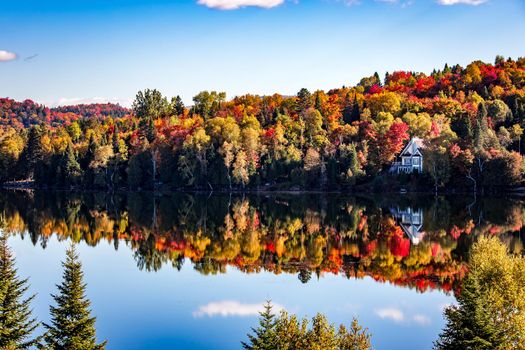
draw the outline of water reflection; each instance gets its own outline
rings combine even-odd
[[[314,276],[318,278],[327,273],[342,274],[350,278],[371,277],[377,281],[414,288],[421,292],[436,289],[448,292],[456,290],[465,274],[469,249],[479,234],[500,235],[514,252],[522,252],[521,230],[524,220],[524,202],[518,199],[498,198],[485,199],[416,197],[368,198],[363,197],[351,198],[339,195],[234,195],[182,194],[156,197],[149,194],[112,195],[95,193],[81,194],[37,192],[0,192],[0,210],[5,213],[9,233],[27,237],[44,248],[53,234],[60,240],[84,241],[93,247],[104,241],[114,245],[116,250],[121,243],[131,247],[139,269],[155,272],[167,264],[179,270],[187,260],[202,274],[224,273],[229,265],[247,273],[265,271],[296,274],[301,282],[306,283]]]

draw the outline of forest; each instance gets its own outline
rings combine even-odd
[[[402,187],[422,191],[495,192],[521,187],[524,178],[522,135],[525,125],[525,58],[514,59],[498,56],[493,64],[475,61],[465,67],[446,65],[430,74],[402,71],[387,73],[383,79],[377,74],[364,78],[355,86],[338,88],[327,91],[302,89],[294,96],[273,95],[269,96],[246,95],[227,100],[225,92],[205,91],[193,96],[193,106],[185,106],[180,96],[168,98],[153,88],[138,92],[131,109],[111,104],[78,105],[49,108],[28,100],[19,102],[6,98],[0,99],[0,181],[7,184],[26,183],[38,188],[118,190],[276,190],[395,191]],[[391,175],[387,172],[391,165],[411,136],[424,139],[424,170],[422,174]]]

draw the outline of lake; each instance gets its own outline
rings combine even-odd
[[[99,338],[108,340],[108,349],[238,349],[252,326],[257,325],[257,313],[266,299],[294,314],[311,318],[318,312],[324,313],[331,322],[349,324],[354,316],[372,333],[374,349],[430,350],[444,324],[442,313],[444,307],[455,302],[454,295],[466,273],[469,250],[480,234],[499,235],[513,252],[523,252],[522,230],[525,214],[524,202],[520,199],[504,198],[470,198],[466,196],[444,198],[409,196],[353,197],[336,194],[200,194],[154,195],[145,193],[126,194],[4,191],[0,193],[0,210],[5,213],[9,243],[15,252],[20,276],[30,278],[31,292],[39,294],[32,305],[39,320],[48,321],[55,285],[61,281],[62,269],[60,263],[70,242],[77,242]]]

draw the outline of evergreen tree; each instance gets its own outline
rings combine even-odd
[[[33,178],[38,171],[38,167],[40,163],[43,159],[43,154],[41,142],[42,132],[39,126],[32,126],[30,129],[26,146],[20,158],[22,169],[23,174],[29,178]]]
[[[87,169],[88,168],[90,164],[95,158],[96,153],[99,147],[99,145],[93,134],[91,134],[89,140],[89,142],[88,147],[84,156],[81,160],[82,165],[81,163],[83,169]]]
[[[347,330],[344,325],[340,325],[339,331],[337,336],[339,344],[338,350],[368,350],[372,348],[371,343],[371,337],[367,329],[363,329],[359,324],[357,319],[355,317],[352,321],[350,329]]]
[[[355,121],[359,121],[360,119],[360,110],[359,105],[357,100],[357,96],[358,95],[354,94],[353,104],[352,108],[351,117],[352,122]]]
[[[351,102],[350,95],[350,93],[347,93],[344,102],[344,106],[342,111],[342,115],[344,123],[348,124],[352,123],[352,112],[353,106]]]
[[[374,77],[375,82],[376,82],[375,84],[379,85],[377,86],[382,86],[381,80],[378,73],[376,72],[375,72],[373,77]]]
[[[308,269],[302,268],[304,269],[300,269],[298,276],[298,279],[304,284],[306,284],[311,278],[311,271]]]
[[[169,111],[169,104],[167,100],[159,91],[155,89],[151,90],[147,88],[146,90],[138,92],[132,106],[134,114],[140,119],[143,119],[147,117],[151,118],[156,119],[163,117],[167,115]]]
[[[112,145],[114,154],[118,154],[120,149],[119,140],[119,130],[117,125],[115,125],[114,130],[112,137]]]
[[[150,143],[154,141],[156,137],[156,133],[152,117],[145,117],[140,120],[139,125],[139,130],[141,138],[145,139]]]
[[[179,116],[184,114],[185,107],[181,97],[178,94],[177,96],[172,98],[171,104],[172,110],[175,115]]]
[[[0,349],[28,349],[38,344],[38,338],[34,338],[32,334],[39,324],[32,316],[32,311],[30,308],[30,304],[34,297],[24,298],[28,288],[27,278],[22,280],[17,276],[17,271],[14,258],[7,244],[7,238],[3,232],[0,235]]]
[[[475,125],[473,130],[474,144],[473,143],[474,148],[480,151],[484,149],[487,135],[489,127],[488,128],[487,113],[488,115],[487,109],[484,103],[480,103],[478,107],[478,111]]]
[[[64,154],[63,155],[60,164],[61,173],[62,177],[62,183],[65,185],[73,185],[77,184],[82,174],[80,164],[76,161],[76,156],[71,143],[69,143]]]
[[[350,98],[348,93],[345,100],[345,106],[342,113],[343,115],[343,119],[345,123],[350,124],[354,122],[355,121],[359,121],[360,119],[360,110],[356,94],[354,94],[354,97],[352,102],[350,102]]]
[[[484,85],[482,90],[482,94],[481,94],[484,99],[486,100],[490,99],[490,94],[486,85]]]
[[[482,350],[505,349],[521,350],[525,349],[525,327],[523,326],[525,317],[525,302],[522,297],[525,292],[525,274],[523,270],[524,258],[512,256],[508,251],[506,246],[496,237],[486,238],[482,237],[473,246],[469,262],[469,272],[462,284],[461,291],[457,297],[458,304],[445,309],[446,325],[439,339],[434,345],[435,350]]]
[[[242,342],[243,348],[247,350],[275,350],[277,347],[276,324],[275,316],[272,311],[272,304],[268,301],[264,307],[264,311],[260,313],[259,327],[253,329],[252,327],[253,335],[248,334],[249,343]]]
[[[52,295],[57,305],[50,307],[51,315],[52,319],[50,324],[43,324],[47,331],[44,337],[45,345],[45,349],[56,350],[61,349],[89,350],[104,349],[106,342],[99,344],[96,343],[95,317],[91,317],[90,306],[90,302],[85,295],[86,285],[83,281],[83,276],[82,267],[74,245],[72,245],[67,251],[66,261],[62,264],[64,268],[63,281],[58,287],[59,295]]]
[[[315,101],[314,105],[315,109],[322,113],[322,106],[321,95],[319,91],[317,91],[315,95]]]
[[[305,111],[309,108],[312,107],[312,97],[310,92],[306,88],[302,88],[298,93],[297,95],[298,99],[297,105],[298,109],[298,112],[301,113]]]

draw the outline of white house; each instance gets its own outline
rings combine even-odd
[[[407,144],[395,160],[392,165],[390,169],[390,173],[412,173],[415,171],[422,173],[423,169],[423,155],[421,151],[424,147],[424,143],[422,139],[417,137],[413,137]]]
[[[396,220],[405,233],[410,239],[412,244],[416,245],[420,243],[423,238],[426,232],[422,231],[423,223],[423,211],[420,209],[415,209],[410,207],[406,208],[395,207],[391,207],[390,210],[393,216]]]

